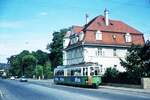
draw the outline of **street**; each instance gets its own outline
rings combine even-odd
[[[0,79],[0,99],[3,100],[150,100],[150,94],[136,92],[132,92],[126,91],[117,90],[102,88],[97,89],[85,88],[68,86],[58,85],[53,84],[52,80],[51,82],[50,80],[49,83],[37,81],[25,82],[20,82],[17,80]]]

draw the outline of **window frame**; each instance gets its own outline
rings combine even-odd
[[[132,42],[132,37],[130,33],[126,33],[125,36],[125,42],[127,43]]]
[[[97,40],[102,40],[102,32],[98,30],[97,30],[95,34],[96,41]]]

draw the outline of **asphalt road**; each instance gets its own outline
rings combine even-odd
[[[16,80],[5,80],[0,79],[0,99],[5,100],[150,100],[150,94],[146,94],[142,93],[125,91],[108,89],[103,88],[95,89],[84,88],[67,86],[52,84],[54,83],[50,81],[49,83],[37,81],[31,82],[20,82]]]

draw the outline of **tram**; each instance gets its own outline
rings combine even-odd
[[[54,69],[54,83],[57,84],[63,84],[70,85],[81,86],[85,87],[89,86],[94,88],[98,88],[98,87],[101,83],[101,74],[102,70],[101,66],[97,65],[99,64],[91,63],[87,63],[85,64],[72,65],[62,66],[56,66],[58,67]]]

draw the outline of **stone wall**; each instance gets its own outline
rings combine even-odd
[[[150,89],[150,78],[142,78],[141,80],[141,84],[143,89]]]

